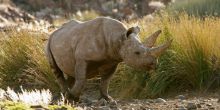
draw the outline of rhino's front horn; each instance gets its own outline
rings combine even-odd
[[[157,31],[148,37],[144,43],[145,46],[150,48],[153,47],[155,43],[157,38],[161,32],[161,30],[159,30]]]
[[[163,44],[157,47],[151,48],[150,51],[152,55],[157,57],[163,53],[171,44],[173,40],[172,39]]]

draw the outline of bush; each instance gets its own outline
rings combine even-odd
[[[220,1],[218,0],[179,0],[177,1],[170,6],[168,10],[172,11],[183,12],[183,11],[189,14],[190,15],[198,16],[202,17],[209,16],[220,16]]]
[[[19,88],[20,85],[23,85],[24,88],[40,88],[44,87],[49,88],[53,90],[57,90],[58,86],[56,85],[55,80],[45,56],[44,51],[44,42],[41,40],[47,36],[45,35],[40,33],[36,34],[24,30],[19,32],[20,31],[15,31],[5,32],[0,32],[0,37],[2,40],[0,43],[0,49],[1,47],[0,56],[1,61],[0,64],[0,79],[2,79],[0,83],[1,88],[7,88],[5,87],[9,86],[13,88]]]
[[[167,37],[174,39],[171,47],[159,58],[159,62],[157,70],[154,72],[142,72],[130,70],[129,67],[120,66],[115,76],[111,85],[111,91],[117,91],[119,87],[119,89],[117,97],[121,96],[126,97],[133,97],[137,98],[154,97],[163,95],[170,92],[183,92],[187,90],[198,90],[202,92],[219,88],[220,74],[220,65],[219,61],[220,57],[220,53],[219,49],[220,45],[218,42],[220,40],[219,37],[218,32],[220,32],[220,19],[212,17],[207,17],[202,20],[198,18],[184,14],[180,14],[178,19],[170,16],[164,13],[163,15],[155,17],[155,19],[150,23],[144,18],[137,21],[143,29],[140,35],[144,36],[157,30],[158,28],[164,30],[158,42],[160,44],[165,41]]]

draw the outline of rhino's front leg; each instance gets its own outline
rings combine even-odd
[[[86,82],[86,71],[87,63],[84,61],[77,61],[75,67],[75,76],[74,74],[75,78],[75,81],[74,86],[70,89],[70,93],[71,97],[75,100],[73,101],[79,101],[79,98]]]
[[[118,65],[115,65],[110,68],[104,71],[103,72],[101,78],[100,86],[100,90],[101,98],[103,98],[108,101],[110,102],[114,101],[112,97],[110,95],[109,97],[108,90],[108,89],[111,78],[112,77],[117,66]]]

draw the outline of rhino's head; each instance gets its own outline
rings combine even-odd
[[[167,41],[166,43],[156,47],[153,47],[156,40],[158,36],[161,32],[161,30],[157,31],[149,37],[148,37],[144,43],[141,43],[140,39],[139,41],[139,37],[138,34],[140,30],[139,27],[133,27],[129,29],[128,29],[126,33],[126,39],[123,43],[123,45],[120,50],[120,54],[124,62],[130,66],[136,68],[140,69],[147,70],[155,69],[156,67],[157,62],[157,58],[171,45],[172,40]]]

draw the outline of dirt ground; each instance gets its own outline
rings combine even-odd
[[[220,103],[219,96],[218,92],[208,93],[202,93],[192,92],[194,93],[187,92],[177,95],[171,95],[167,98],[144,99],[119,99],[115,98],[116,102],[111,102],[109,103],[103,99],[98,100],[99,98],[99,94],[98,83],[92,83],[88,84],[87,85],[87,86],[82,97],[83,97],[87,100],[81,101],[83,102],[77,105],[77,109],[94,110],[220,110]]]
[[[104,99],[98,100],[92,100],[90,103],[89,101],[85,102],[79,104],[77,109],[94,110],[220,110],[220,103],[217,97],[188,97],[183,95],[179,95],[172,98],[168,98],[146,99],[137,100],[139,99],[124,100],[126,99],[118,100],[116,98],[117,104],[114,102],[107,103]]]

